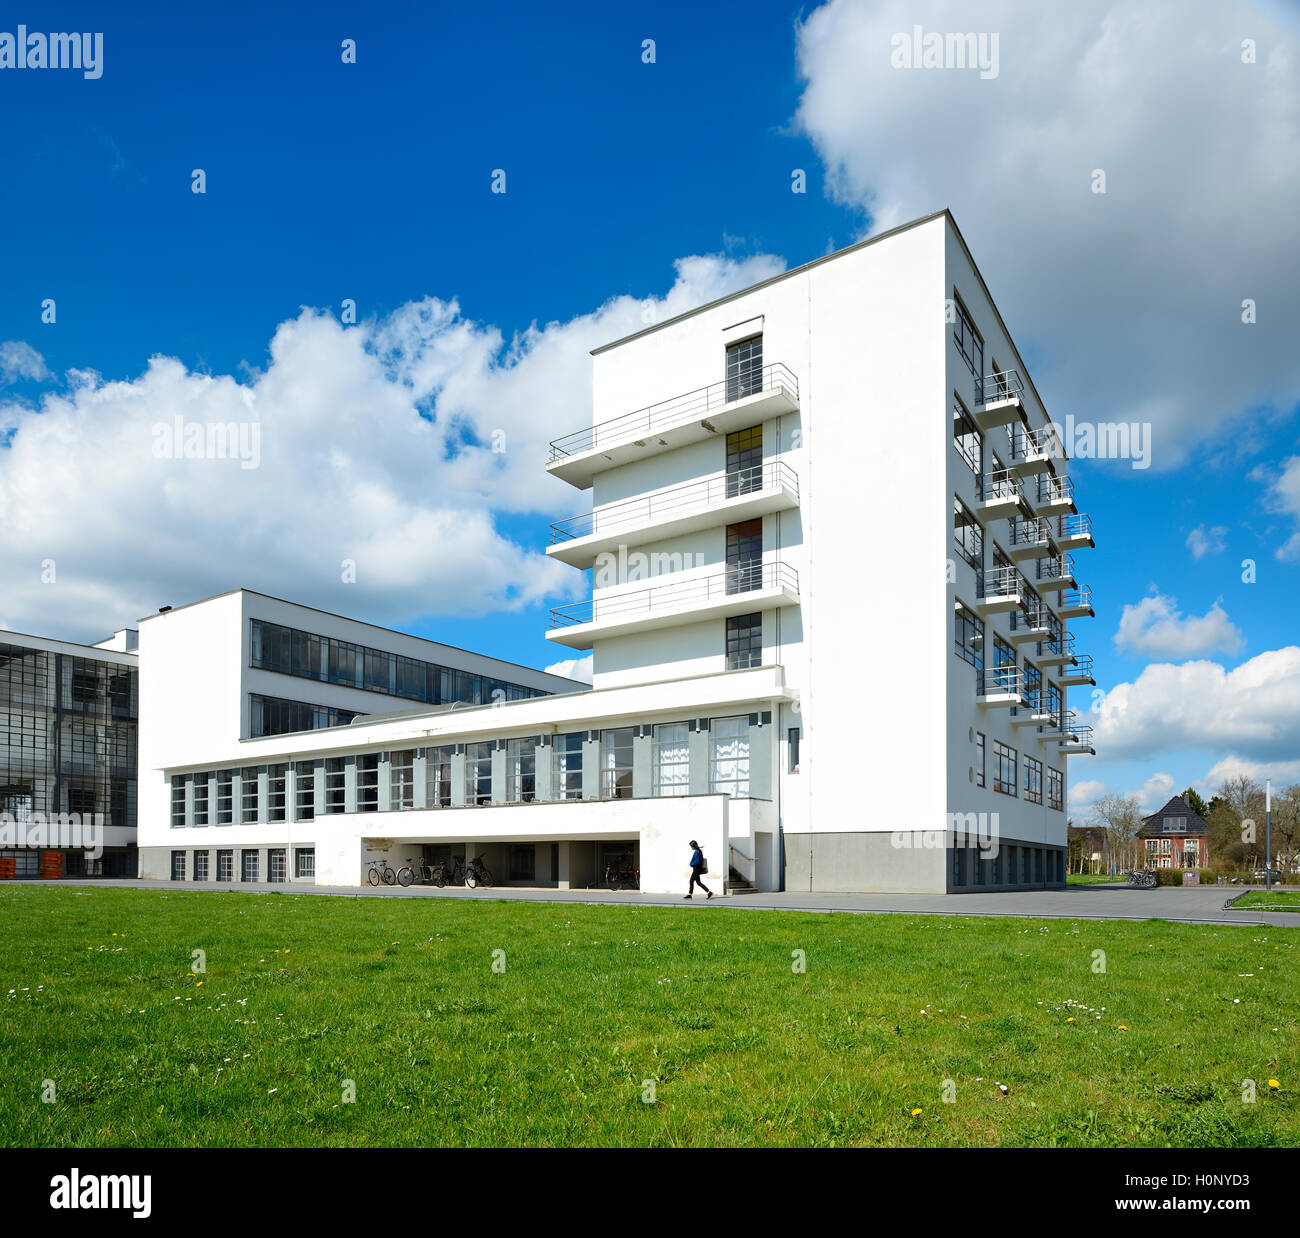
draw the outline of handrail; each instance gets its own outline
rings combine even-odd
[[[1074,557],[1066,552],[1058,555],[1045,556],[1037,560],[1037,580],[1048,582],[1064,579],[1074,579]]]
[[[1074,513],[1076,514],[1063,514],[1056,517],[1056,526],[1058,535],[1063,538],[1083,536],[1088,537],[1092,536],[1093,523],[1090,515]]]
[[[695,506],[708,507],[715,503],[768,489],[788,489],[799,499],[797,472],[783,461],[773,460],[763,464],[688,483],[649,495],[604,506],[551,524],[551,545],[613,529],[644,524],[675,509]]]
[[[1013,566],[982,569],[978,574],[976,595],[981,598],[1019,595],[1022,591],[1023,577],[1018,568]]]
[[[1067,673],[1072,677],[1079,675],[1086,677],[1092,677],[1094,660],[1092,654],[1074,654],[1075,662],[1075,667]]]
[[[1091,747],[1094,728],[1090,725],[1077,725],[1071,724],[1063,727],[1069,738],[1060,740],[1061,746],[1068,743],[1081,744]]]
[[[1032,455],[1044,455],[1051,459],[1067,460],[1063,439],[1057,426],[1051,421],[1042,427],[1034,430],[1022,425],[1013,426],[1011,433],[1011,456],[1013,460],[1023,460]]]
[[[1062,591],[1064,595],[1059,604],[1061,610],[1079,607],[1092,607],[1092,587],[1088,585],[1079,585],[1072,589]]]
[[[977,404],[985,404],[1020,396],[1025,386],[1016,369],[984,375],[977,383]]]
[[[792,371],[783,364],[775,363],[764,367],[756,376],[743,374],[596,424],[560,437],[550,443],[550,462],[587,450],[651,433],[663,431],[696,419],[702,415],[747,397],[781,391],[798,401],[798,383]]]
[[[730,566],[723,572],[706,577],[694,577],[688,580],[578,603],[550,610],[550,628],[554,629],[627,615],[646,614],[661,607],[684,603],[702,602],[768,588],[785,588],[797,594],[799,588],[798,571],[781,561]]]
[[[1013,694],[1023,698],[1025,693],[1023,670],[1013,663],[999,666],[985,667],[980,688],[980,695]]]
[[[1005,467],[1000,469],[991,469],[981,480],[979,501],[983,503],[1003,499],[1015,499],[1023,505],[1025,499],[1023,483],[1018,475],[1010,468]]]
[[[1073,479],[1066,477],[1059,477],[1050,473],[1043,473],[1038,476],[1037,503],[1060,501],[1065,498],[1072,501],[1074,489]]]
[[[1013,518],[1010,542],[1012,546],[1030,546],[1036,548],[1045,545],[1050,545],[1053,540],[1051,520],[1033,517]]]

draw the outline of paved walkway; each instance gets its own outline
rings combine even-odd
[[[707,907],[857,914],[928,914],[1112,920],[1159,919],[1189,923],[1300,926],[1300,914],[1252,910],[1224,911],[1224,901],[1242,891],[1242,887],[1218,887],[1135,889],[1122,885],[1070,886],[1064,890],[952,895],[782,892],[739,895],[709,902],[697,894],[690,903],[679,896],[602,890],[566,890],[510,887],[481,890],[425,887],[329,887],[299,884],[237,883],[227,884],[96,878],[64,878],[59,885],[128,887],[132,888],[341,896],[346,897],[488,899],[565,903],[679,907],[686,911]]]

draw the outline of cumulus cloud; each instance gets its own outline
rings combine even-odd
[[[1126,653],[1149,657],[1189,657],[1219,651],[1232,653],[1240,649],[1245,643],[1242,633],[1230,620],[1219,598],[1203,616],[1184,616],[1176,607],[1176,599],[1156,592],[1137,603],[1125,605],[1113,640],[1117,649]]]
[[[1199,559],[1210,553],[1219,553],[1225,549],[1226,528],[1222,526],[1207,527],[1200,524],[1187,535],[1186,543],[1194,558]]]
[[[1300,456],[1291,456],[1283,462],[1280,470],[1272,480],[1269,491],[1270,506],[1279,513],[1289,516],[1297,523],[1288,540],[1276,550],[1277,558],[1300,562]]]
[[[580,658],[563,660],[545,667],[547,673],[566,677],[590,684],[593,679],[593,655],[589,655]]]
[[[575,596],[584,578],[539,552],[545,519],[581,510],[590,499],[545,474],[546,443],[591,418],[591,348],[781,271],[782,260],[767,255],[741,259],[703,255],[679,260],[671,288],[662,298],[616,297],[585,316],[533,327],[512,338],[465,315],[457,301],[429,298],[405,304],[387,317],[345,328],[327,314],[308,309],[276,328],[265,364],[240,378],[196,372],[174,357],[153,357],[139,376],[122,382],[75,370],[64,388],[45,394],[38,408],[0,400],[0,552],[0,578],[6,582],[2,622],[11,628],[82,640],[134,621],[164,603],[178,604],[241,585],[387,624],[407,624],[438,614],[471,614]],[[523,544],[502,532],[501,517],[521,516],[538,519],[538,537]]]
[[[1108,795],[1113,793],[1110,785],[1100,780],[1083,780],[1071,787],[1069,794],[1069,814],[1075,825],[1083,824],[1091,818],[1095,806]],[[1123,788],[1118,794],[1136,796],[1141,813],[1148,815],[1165,804],[1175,792],[1175,780],[1169,773],[1159,772],[1147,778],[1140,787]]]
[[[1154,466],[1177,466],[1201,441],[1267,413],[1292,410],[1300,394],[1300,363],[1287,314],[1264,309],[1288,305],[1300,276],[1295,204],[1300,198],[1300,50],[1281,6],[1242,8],[1212,0],[1083,0],[1067,5],[1005,0],[971,6],[967,0],[831,0],[798,25],[797,58],[804,85],[795,120],[825,161],[831,197],[867,211],[873,232],[949,205],[1023,351],[1055,417],[1151,422]],[[996,32],[999,36],[998,75],[983,79],[978,71],[891,68],[891,40],[918,24],[927,32]],[[1255,63],[1243,63],[1242,39],[1255,40]],[[1257,307],[1256,323],[1241,321],[1247,299]],[[1094,172],[1105,172],[1105,194],[1093,193]]]
[[[1271,779],[1275,790],[1293,783],[1300,782],[1300,759],[1263,762],[1247,760],[1236,756],[1230,756],[1217,761],[1204,776],[1193,784],[1200,794],[1207,799],[1218,792],[1224,783],[1242,775],[1249,777],[1262,785],[1266,779]]]
[[[1288,646],[1259,654],[1231,670],[1208,660],[1149,664],[1134,682],[1119,684],[1103,696],[1087,720],[1094,725],[1097,751],[1106,760],[1143,760],[1159,753],[1191,749],[1234,754],[1245,760],[1263,762],[1292,760],[1300,747],[1300,647]]]
[[[25,341],[6,341],[0,344],[0,379],[7,383],[19,380],[46,381],[51,375],[41,354]]]

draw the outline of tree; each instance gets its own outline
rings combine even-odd
[[[1209,809],[1203,799],[1193,788],[1189,787],[1182,794],[1184,799],[1192,810],[1204,820],[1208,820]]]
[[[1111,794],[1098,801],[1092,808],[1092,816],[1095,823],[1105,831],[1109,857],[1121,870],[1139,867],[1139,846],[1136,837],[1142,825],[1139,801],[1136,795],[1125,796],[1117,794]]]
[[[1274,795],[1272,827],[1275,866],[1289,875],[1293,874],[1300,840],[1300,784],[1292,784]]]
[[[1225,810],[1220,812],[1214,842],[1218,855],[1248,867],[1258,867],[1263,850],[1265,804],[1263,787],[1249,775],[1241,774],[1223,781],[1218,798],[1222,801]]]

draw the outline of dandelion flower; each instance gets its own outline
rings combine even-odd
[[[1268,1086],[1272,1089],[1276,1089],[1280,1088],[1280,1082],[1275,1079],[1268,1079]]]
[[[923,1110],[920,1108],[914,1108],[911,1112],[911,1116],[918,1116],[922,1114]]]

